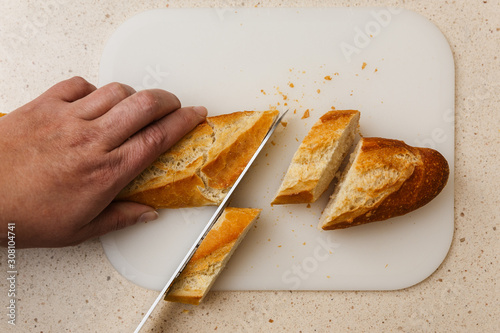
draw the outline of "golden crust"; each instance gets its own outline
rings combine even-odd
[[[352,211],[338,216],[322,226],[324,230],[342,229],[362,224],[379,221],[406,214],[423,206],[436,197],[442,190],[447,182],[449,174],[449,167],[447,161],[438,151],[428,148],[420,148],[407,145],[403,141],[379,138],[364,138],[358,158],[358,164],[352,166],[358,168],[358,172],[365,173],[382,165],[390,169],[396,169],[401,171],[401,176],[395,181],[377,188],[367,195],[371,197],[375,197],[384,191],[383,197],[368,207],[364,207],[357,211]],[[395,157],[411,153],[414,157],[413,162],[405,162],[401,159]]]
[[[181,274],[174,283],[171,289],[164,299],[168,301],[186,303],[195,305],[199,304],[208,291],[210,287],[222,270],[224,265],[253,222],[257,219],[261,211],[260,209],[242,208],[226,208],[217,222],[207,235]]]
[[[234,129],[232,125],[227,131],[216,132],[216,139],[214,144],[209,151],[208,162],[203,166],[201,170],[208,178],[208,186],[215,188],[227,188],[232,186],[251,158],[263,140],[279,111],[269,111],[262,114],[251,127],[240,129]],[[227,124],[236,123],[242,118],[239,112],[212,118],[210,122],[215,129],[222,127],[228,127]],[[247,116],[252,116],[253,112],[241,112]],[[226,142],[232,142],[229,146]]]

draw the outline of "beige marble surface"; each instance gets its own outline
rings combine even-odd
[[[177,304],[162,303],[147,324],[145,332],[283,332],[497,332],[500,325],[499,289],[496,281],[499,274],[497,216],[499,201],[500,85],[500,5],[499,1],[311,1],[133,1],[103,0],[99,1],[39,0],[20,1],[0,0],[0,112],[12,110],[34,98],[55,82],[77,74],[96,84],[100,55],[107,39],[118,26],[133,15],[151,8],[210,6],[354,6],[386,5],[399,6],[421,13],[439,27],[451,45],[455,60],[456,78],[455,232],[452,245],[446,259],[436,272],[423,282],[406,290],[377,292],[212,292],[203,304],[197,307]],[[106,259],[99,241],[93,240],[72,248],[21,250],[17,252],[18,277],[16,286],[18,306],[16,326],[7,325],[7,250],[0,250],[0,332],[127,332],[133,330],[158,294],[133,285],[116,272]]]

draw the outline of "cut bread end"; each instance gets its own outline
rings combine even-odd
[[[351,155],[349,164],[345,169],[329,201],[320,218],[319,228],[326,230],[342,229],[371,222],[381,221],[389,218],[406,214],[426,204],[439,194],[446,184],[449,172],[448,164],[445,158],[438,152],[432,149],[411,147],[401,141],[381,138],[362,138]]]

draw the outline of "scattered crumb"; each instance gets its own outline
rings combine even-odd
[[[386,269],[388,266],[388,264],[386,264],[385,267]]]
[[[460,241],[460,242],[464,242],[465,240],[465,238],[461,238]]]
[[[294,88],[294,84],[293,83],[289,83],[289,87]]]
[[[306,245],[306,242],[304,242],[303,245]]]
[[[301,119],[305,119],[310,117],[310,113],[308,108],[304,113]]]
[[[189,313],[189,310],[185,309],[181,312],[184,313]]]
[[[278,248],[281,248],[282,246],[283,245],[278,245]]]
[[[269,319],[269,322],[272,323],[275,321],[273,319]]]
[[[284,128],[285,127],[287,126],[287,122],[281,122],[281,124]]]
[[[332,77],[330,76],[325,76],[324,79],[327,80],[332,80]]]
[[[296,110],[297,111],[295,108],[293,113],[296,114]]]
[[[328,275],[325,277],[329,278],[332,277]]]
[[[270,237],[269,239],[268,237],[268,241],[271,241]]]
[[[283,100],[287,100],[288,98],[288,96],[286,95],[282,95],[283,99]]]
[[[266,95],[266,92],[262,89],[261,88],[261,93],[265,95]]]
[[[364,69],[366,66],[367,65],[366,62],[363,62],[362,67],[360,68]]]
[[[334,75],[338,76],[340,74],[337,72],[335,72]]]
[[[272,146],[273,145],[275,145],[277,144],[273,141],[271,141]]]
[[[379,69],[375,68],[374,72],[378,72],[378,70]]]
[[[331,106],[331,110],[335,110],[337,109],[333,106]]]
[[[320,89],[317,89],[317,90],[318,95],[321,91]]]
[[[306,207],[309,208],[311,208],[311,205],[308,203]]]

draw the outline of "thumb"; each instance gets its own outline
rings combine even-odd
[[[109,205],[94,219],[83,228],[86,228],[87,239],[100,236],[112,231],[119,230],[137,223],[143,223],[155,220],[157,219],[159,215],[152,207],[133,202],[121,201],[113,202]]]

